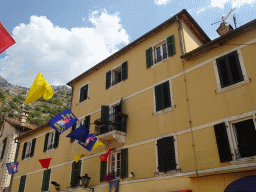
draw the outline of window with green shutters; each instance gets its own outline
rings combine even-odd
[[[155,111],[157,112],[164,109],[168,108],[172,106],[170,90],[170,85],[169,81],[167,81],[163,83],[156,86],[155,86],[154,90],[155,94]]]
[[[21,176],[20,181],[19,188],[18,192],[24,192],[25,190],[26,179],[26,175],[22,175],[24,176]]]
[[[7,136],[3,141],[3,146],[1,155],[1,159],[3,159],[6,147],[7,141]]]
[[[244,81],[244,77],[241,66],[237,51],[235,51],[216,59],[216,61],[221,88],[224,88],[237,83]]]
[[[58,147],[59,141],[59,134],[56,130],[55,132],[50,132],[45,135],[44,149],[43,150],[44,152]]]
[[[148,68],[152,66],[152,65],[164,60],[168,58],[169,57],[173,56],[176,52],[174,35],[167,37],[165,40],[158,43],[154,46],[146,50],[146,67]]]
[[[111,70],[106,73],[106,89],[110,88],[110,87],[119,83],[122,81],[126,80],[128,77],[128,62],[126,61],[124,62],[120,65],[115,68],[116,69]]]
[[[49,189],[50,180],[51,174],[51,169],[46,169],[48,170],[44,170],[43,174],[43,178],[41,190],[43,192],[44,191],[48,191]]]
[[[177,169],[177,165],[176,161],[175,150],[174,136],[169,136],[171,137],[167,137],[157,140],[157,144],[158,162],[158,171],[161,172],[166,172],[168,171]]]
[[[90,115],[89,115],[85,117],[84,121],[84,125],[89,131],[90,129]]]
[[[72,164],[71,178],[70,185],[71,187],[75,187],[79,185],[80,184],[80,180],[79,180],[81,172],[81,163],[82,163],[80,159],[76,164],[75,160]]]
[[[87,100],[88,96],[88,85],[90,84],[87,84],[83,86],[80,88],[80,95],[79,102],[83,102],[83,101]]]

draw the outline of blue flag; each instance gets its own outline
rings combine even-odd
[[[113,180],[115,181],[110,181],[109,184],[109,192],[118,192],[119,180]]]
[[[70,133],[65,137],[70,137],[80,141],[84,143],[85,143],[87,138],[88,138],[89,130],[83,125],[81,125],[81,126]]]
[[[94,134],[89,134],[88,137],[85,142],[78,141],[79,144],[89,151],[91,151],[93,147],[97,140],[97,138],[92,135]]]
[[[67,130],[68,129],[74,124],[78,121],[78,120],[74,114],[68,109],[67,109],[62,112],[58,114],[52,118],[50,119],[48,124],[60,134]]]
[[[9,174],[13,174],[18,172],[18,166],[19,162],[14,162],[10,163],[6,163],[7,169]]]

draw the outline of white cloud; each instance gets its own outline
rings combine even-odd
[[[120,45],[127,45],[129,42],[129,37],[125,30],[120,23],[121,20],[118,14],[108,14],[106,10],[100,11],[94,11],[89,18],[89,20],[94,26],[90,28],[89,27],[73,28],[69,30],[65,28],[61,28],[55,25],[44,16],[31,16],[29,24],[21,24],[13,29],[13,38],[15,39],[16,43],[4,52],[8,55],[3,59],[0,59],[0,75],[11,83],[27,87],[31,86],[33,81],[38,73],[42,73],[45,77],[49,84],[53,85],[64,84],[90,68],[113,53],[117,51]]]
[[[205,8],[200,9],[198,12],[197,10],[197,14],[205,10]]]
[[[166,4],[171,0],[155,0],[155,3],[158,5],[162,5]]]
[[[254,5],[252,4],[256,3],[256,0],[211,0],[211,3],[209,7],[218,7],[222,9],[223,9],[225,4],[229,2],[231,3],[232,7],[232,8],[237,7],[239,7],[245,4],[247,4]]]

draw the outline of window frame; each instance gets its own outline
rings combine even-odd
[[[47,150],[45,151],[49,151],[55,149],[54,147],[55,137],[55,133],[56,133],[54,130],[53,132],[49,132],[49,134],[47,146]],[[50,136],[53,135],[52,138],[53,136],[52,140],[52,144],[50,141],[50,139],[51,141]],[[50,145],[52,145],[51,149],[50,147],[49,149]]]
[[[172,83],[171,79],[166,79],[168,80],[164,79],[166,80],[161,81],[154,85],[153,86],[153,98],[154,110],[153,114],[154,116],[157,115],[162,114],[164,113],[172,110],[175,109],[176,105],[175,107],[173,96]],[[168,81],[169,81],[170,98],[171,102],[171,106],[167,108],[157,111],[156,110],[156,100],[155,87]]]
[[[89,98],[89,86],[90,82],[88,82],[86,83],[81,86],[80,85],[79,91],[78,100],[78,104],[80,104],[86,102]],[[88,85],[87,95],[87,99],[80,102],[81,89],[85,86]]]
[[[248,78],[244,62],[242,55],[241,48],[237,48],[228,51],[213,58],[213,64],[215,75],[217,86],[217,90],[214,92],[220,93],[236,88],[246,84],[250,83],[250,79]],[[220,76],[217,65],[217,59],[218,59],[231,53],[235,51],[237,51],[237,54],[239,62],[241,69],[242,75],[244,79],[244,80],[239,82],[222,88],[221,86],[220,77]]]
[[[178,152],[177,137],[177,133],[173,133],[171,134],[159,137],[155,139],[155,150],[156,166],[156,172],[154,173],[159,174],[166,174],[163,172],[159,172],[158,163],[158,150],[157,141],[161,139],[166,137],[170,137],[173,136],[174,140],[175,157],[176,162],[177,166],[176,164],[176,169],[174,170],[167,171],[167,173],[170,172],[180,171],[180,167],[179,160]]]
[[[160,40],[151,46],[152,47],[152,51],[153,65],[151,67],[153,68],[159,64],[163,63],[165,61],[171,57],[172,56],[168,56],[168,52],[167,39],[168,37],[165,38]],[[166,54],[167,54],[166,58],[165,58],[158,62],[155,62],[157,58],[156,57],[156,47],[157,49],[160,45],[161,46],[161,50],[162,50],[162,45],[165,44],[166,44]],[[161,57],[163,56],[161,51],[160,51],[161,53]]]
[[[123,80],[122,79],[122,64],[126,61],[122,62],[114,67],[110,69],[111,73],[111,83],[109,88],[111,89],[123,83],[125,81]],[[113,80],[114,74],[113,76],[114,72],[112,71],[118,70],[116,69],[120,68],[121,74],[121,81],[115,84],[113,84]]]
[[[118,164],[117,161],[118,161],[117,158],[118,153],[120,156],[119,163],[120,161],[119,167],[120,165],[119,170],[119,176],[117,177],[115,176],[114,179],[118,179],[121,178],[121,150],[117,150],[115,151],[110,153],[107,160],[107,166],[106,175],[111,174],[112,166],[111,168],[112,162],[112,160],[110,163],[110,159],[111,160],[113,159],[111,158],[114,154],[115,156],[115,173],[116,175],[118,167],[117,164]]]
[[[28,142],[27,143],[26,150],[24,159],[23,160],[31,158],[30,157],[30,156],[32,148],[32,140]],[[29,148],[29,146],[30,146],[30,147]]]
[[[256,154],[255,156],[239,158],[239,156],[236,151],[239,151],[237,141],[235,130],[234,124],[237,123],[252,119],[253,120],[255,131],[256,129],[256,122],[255,118],[256,118],[255,114],[242,118],[231,121],[225,122],[226,126],[226,127],[228,138],[229,143],[232,156],[232,161],[241,161],[254,158],[256,161]]]

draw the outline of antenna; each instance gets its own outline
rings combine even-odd
[[[236,30],[237,27],[236,26],[237,22],[236,24],[236,18],[234,13],[233,18],[234,23],[235,27]]]
[[[227,16],[223,15],[222,16],[222,20],[211,24],[212,25],[213,25],[220,22],[225,22],[225,21],[229,15],[230,15],[233,10],[234,12],[234,10],[236,7],[232,9],[231,9]]]

